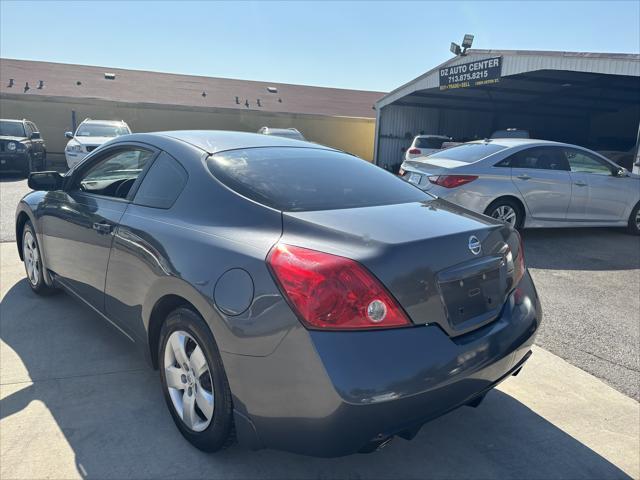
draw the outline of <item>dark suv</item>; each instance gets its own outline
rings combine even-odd
[[[41,137],[39,130],[34,123],[26,119],[20,120],[0,119],[0,171],[13,171],[22,173],[26,175],[34,171],[45,169],[46,163],[46,146],[44,141]]]

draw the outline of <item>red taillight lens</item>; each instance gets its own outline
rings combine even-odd
[[[418,155],[422,153],[420,149],[414,148],[410,148],[408,152],[410,154]]]
[[[429,181],[434,184],[447,188],[454,188],[471,182],[477,179],[477,176],[467,175],[441,175],[439,176],[432,176],[428,177]]]
[[[522,279],[526,271],[524,248],[523,247],[523,241],[521,235],[520,236],[517,231],[513,233],[518,237],[518,250],[514,253],[513,248],[508,248],[507,253],[507,262],[513,269],[512,278],[513,276],[512,288],[518,285]]]
[[[357,262],[346,258],[304,248],[277,243],[272,249],[267,258],[267,262],[279,284],[281,289],[303,322],[310,328],[352,330],[406,326],[411,324],[399,305],[374,276]]]

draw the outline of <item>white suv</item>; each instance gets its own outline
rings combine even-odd
[[[72,168],[87,156],[91,152],[106,142],[118,136],[132,134],[129,126],[123,121],[99,120],[85,119],[77,128],[75,132],[66,132],[65,136],[70,139],[65,149],[65,156],[68,167]]]
[[[447,136],[427,134],[428,135],[419,135],[415,137],[410,147],[406,151],[404,160],[410,160],[417,157],[430,155],[430,154],[440,150],[443,148],[443,143],[452,141],[452,138]]]

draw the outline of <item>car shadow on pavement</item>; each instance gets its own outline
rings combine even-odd
[[[6,183],[23,181],[25,180],[25,176],[24,175],[9,173],[0,173],[0,183]]]
[[[35,296],[23,278],[10,287],[2,300],[0,322],[2,362],[0,366],[1,397],[0,404],[2,467],[3,477],[168,478],[449,478],[631,478],[613,464],[543,418],[519,401],[497,390],[490,393],[484,403],[475,409],[465,407],[427,424],[413,441],[397,439],[382,451],[333,459],[320,459],[266,450],[251,452],[235,447],[217,454],[205,454],[190,446],[179,434],[166,410],[157,373],[148,368],[131,343],[93,313],[64,294],[43,298]],[[526,367],[521,375],[508,381],[526,381]]]
[[[592,271],[607,270],[625,270],[640,269],[640,236],[634,236],[628,233],[622,228],[560,228],[556,229],[529,229],[524,231],[523,236],[527,266],[532,268],[558,270],[588,270]]]

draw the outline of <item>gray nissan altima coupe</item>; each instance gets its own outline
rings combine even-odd
[[[153,367],[159,369],[164,397],[177,427],[188,441],[204,451],[216,451],[236,440],[251,449],[271,448],[319,456],[337,456],[375,450],[396,437],[411,439],[424,423],[462,405],[476,406],[500,381],[518,373],[527,359],[542,317],[539,300],[526,268],[520,237],[513,227],[436,198],[362,159],[320,145],[273,136],[228,132],[188,131],[130,135],[110,141],[62,176],[54,172],[32,173],[28,184],[35,190],[20,201],[16,219],[17,243],[32,290],[41,295],[61,288],[81,300],[138,346]]]

